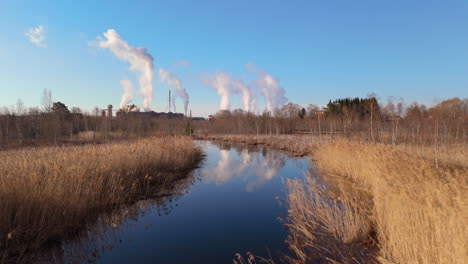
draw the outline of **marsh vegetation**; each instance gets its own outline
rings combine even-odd
[[[307,263],[321,259],[331,263],[377,262],[382,263],[463,263],[467,260],[466,249],[466,238],[468,234],[465,216],[467,211],[466,204],[468,156],[467,148],[459,146],[447,146],[435,152],[430,148],[422,146],[392,146],[381,144],[356,142],[344,140],[325,143],[318,147],[314,155],[317,165],[330,186],[327,190],[311,178],[304,181],[288,181],[288,203],[290,210],[290,243],[298,262]],[[339,243],[323,244],[323,234]],[[362,256],[362,245],[375,250]],[[331,257],[328,252],[341,252]]]
[[[140,200],[158,196],[163,189],[168,188],[178,179],[186,176],[188,172],[196,167],[202,158],[201,150],[187,137],[164,137],[162,138],[151,138],[130,142],[95,145],[57,147],[45,147],[41,148],[12,150],[0,152],[0,212],[0,234],[1,262],[27,262],[31,252],[35,252],[49,242],[67,237],[77,232],[91,219],[103,211]]]

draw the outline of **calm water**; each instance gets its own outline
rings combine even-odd
[[[235,253],[245,254],[248,250],[259,256],[268,256],[270,251],[274,259],[288,250],[284,242],[287,235],[287,231],[279,218],[285,218],[286,209],[279,198],[284,197],[284,178],[302,177],[304,173],[309,170],[309,159],[290,157],[283,153],[263,148],[244,147],[204,142],[197,142],[205,151],[206,157],[202,166],[173,190],[174,195],[157,201],[143,201],[106,217],[96,224],[96,228],[87,232],[85,238],[69,243],[63,247],[67,259],[73,259],[78,252],[84,252],[86,261],[92,260],[99,263],[231,263]]]

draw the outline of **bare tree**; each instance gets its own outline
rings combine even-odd
[[[17,111],[15,111],[17,115],[22,115],[26,114],[26,109],[24,104],[21,99],[18,99],[16,104],[16,108],[15,110]]]
[[[317,105],[313,104],[309,104],[307,107],[307,112],[309,116],[313,116],[316,114],[314,113],[320,110],[320,109]]]
[[[374,140],[374,118],[375,108],[378,107],[377,98],[377,94],[373,92],[367,95],[367,97],[371,99],[370,102],[370,137],[373,142]]]
[[[53,104],[52,94],[50,90],[44,88],[41,100],[41,103],[43,107],[44,112],[48,113],[51,112]]]

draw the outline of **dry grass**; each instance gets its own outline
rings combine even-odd
[[[255,264],[260,263],[271,264],[275,264],[275,262],[271,259],[271,255],[268,259],[258,256],[257,256],[252,253],[248,251],[248,253],[247,251],[244,259],[244,256],[242,254],[238,253],[237,253],[234,255],[233,264]]]
[[[286,256],[289,263],[361,263],[372,262],[374,258],[373,254],[375,250],[369,246],[370,236],[372,228],[367,215],[350,199],[338,201],[329,197],[327,187],[308,175],[305,182],[300,179],[288,179],[286,200],[288,207],[288,218],[287,224],[289,233],[287,241],[294,256]]]
[[[363,217],[368,219],[361,223],[363,231],[371,224],[376,228],[379,250],[379,262],[384,263],[466,263],[468,259],[467,197],[468,185],[468,156],[460,153],[467,153],[466,147],[454,146],[446,146],[442,148],[435,148],[415,146],[394,146],[338,140],[321,145],[314,155],[320,170],[330,176],[334,185],[339,186],[340,202],[346,201],[359,208]],[[355,237],[356,222],[352,225],[344,218],[336,222],[334,218],[320,220],[325,226],[329,224],[338,228],[349,225],[341,232],[350,233],[351,237]],[[324,211],[316,211],[317,216],[310,216],[303,220],[318,218],[335,210],[335,206]],[[365,202],[354,202],[353,197],[358,192],[371,199]],[[304,194],[304,190],[290,184],[290,195]],[[310,206],[318,203],[312,199],[300,202]],[[299,202],[291,200],[290,207],[293,209],[298,206]],[[344,203],[344,211],[348,211]],[[294,212],[291,217],[296,217]],[[341,239],[344,243],[347,239]]]
[[[117,207],[121,204],[151,197],[158,194],[162,187],[169,186],[197,165],[201,159],[201,150],[188,138],[166,137],[168,138],[152,138],[125,144],[109,144],[94,146],[53,147],[34,149],[13,150],[0,152],[0,244],[0,263],[10,260],[19,261],[29,252],[36,250],[46,243],[75,233],[86,224],[87,219],[95,216],[104,210]]]
[[[118,131],[116,132],[103,133],[103,132],[83,131],[84,132],[80,132],[73,138],[77,140],[88,141],[92,141],[96,139],[108,138],[111,139],[125,139],[126,137],[123,132]]]

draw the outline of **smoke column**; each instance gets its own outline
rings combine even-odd
[[[172,97],[172,102],[173,112],[176,113],[177,113],[176,103],[175,98],[176,98],[174,94]],[[187,111],[185,107],[185,116]]]
[[[184,110],[186,116],[189,102],[189,96],[185,89],[183,87],[182,89],[181,80],[175,74],[171,73],[166,70],[160,67],[159,72],[160,80],[164,82],[165,81],[167,80],[167,83],[174,88],[178,95],[183,99],[184,103]],[[175,112],[175,103],[174,98],[176,97],[173,97],[173,102],[174,110]]]
[[[233,82],[231,76],[221,71],[218,71],[214,74],[206,77],[201,80],[206,85],[211,87],[216,90],[220,98],[220,110],[230,110],[230,95],[233,91],[232,86]]]
[[[244,84],[244,83],[241,79],[237,79],[234,83],[235,87],[236,87],[237,91],[241,93],[242,100],[245,112],[255,111],[255,99],[254,99],[251,87],[248,86]]]
[[[279,84],[279,80],[265,72],[251,63],[247,63],[246,67],[248,71],[257,74],[257,78],[254,83],[260,91],[264,96],[266,101],[266,109],[270,112],[282,105],[286,103],[288,99],[285,96],[285,91]]]
[[[104,48],[108,48],[117,58],[130,63],[130,70],[136,72],[137,72],[141,95],[143,96],[143,103],[145,111],[149,111],[152,105],[153,89],[153,83],[154,71],[153,58],[144,47],[135,47],[131,46],[124,40],[120,36],[114,29],[110,29],[103,33],[104,38],[98,36],[97,46]]]
[[[248,112],[255,110],[256,104],[253,91],[250,86],[246,85],[242,79],[238,79],[234,80],[230,75],[220,71],[215,72],[217,73],[208,76],[202,79],[202,83],[215,89],[220,97],[220,110],[230,110],[230,99],[232,94],[241,94],[243,109]]]
[[[125,105],[127,105],[131,103],[133,99],[133,85],[130,80],[121,80],[120,83],[121,84],[123,93],[122,96],[120,104],[120,108],[122,109]]]

